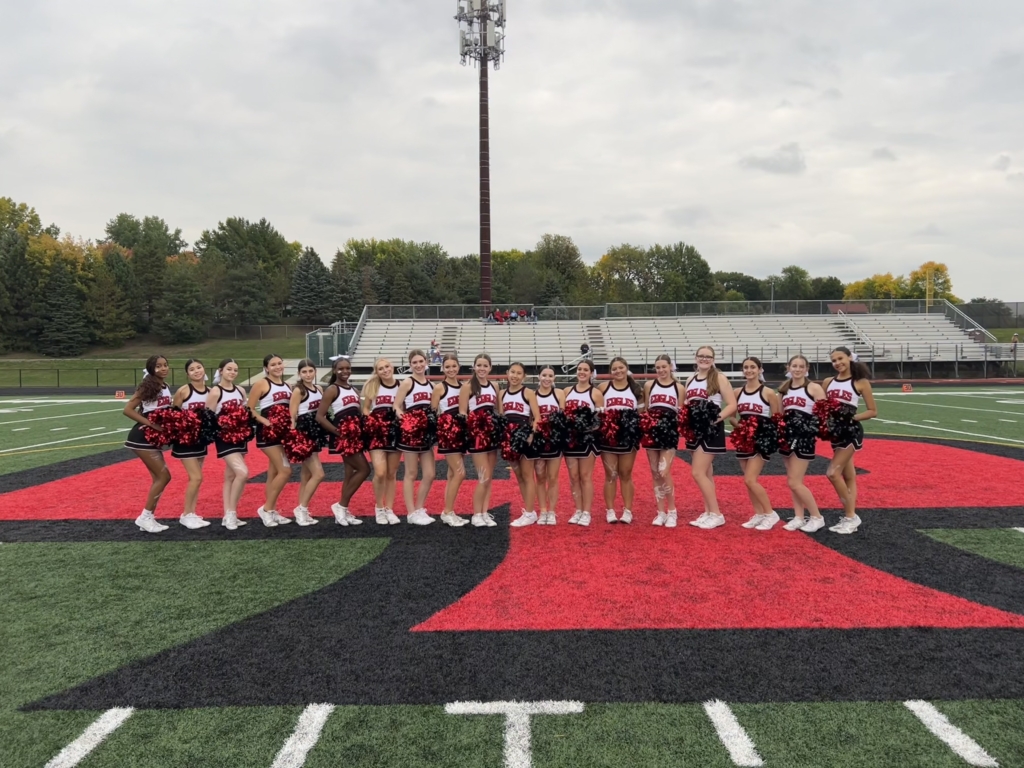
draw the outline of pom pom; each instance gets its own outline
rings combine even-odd
[[[530,437],[533,431],[529,423],[524,421],[506,421],[501,448],[501,455],[507,462],[517,462],[530,447]]]
[[[588,405],[574,401],[566,404],[564,413],[568,421],[567,450],[576,451],[586,451],[594,445],[599,427],[598,414]]]
[[[757,425],[752,449],[763,457],[769,457],[778,451],[779,445],[779,432],[777,423],[774,418],[766,418],[756,417]]]
[[[399,443],[404,446],[414,448],[429,448],[433,443],[436,436],[436,418],[432,410],[424,408],[419,408],[405,412],[402,416],[399,425]]]
[[[453,412],[447,412],[437,416],[437,444],[439,448],[447,452],[463,452],[466,447],[466,418],[460,414]]]
[[[360,453],[364,450],[363,418],[356,413],[345,414],[335,417],[334,424],[338,432],[338,436],[333,436],[332,450],[343,457],[347,457]]]
[[[689,408],[686,404],[682,404],[679,409],[678,414],[678,431],[680,436],[684,443],[692,443],[696,441],[696,437],[690,426],[690,415]]]
[[[678,415],[674,412],[663,408],[658,408],[646,411],[639,417],[639,427],[641,434],[641,447],[660,450],[675,450],[678,446],[680,435]]]
[[[289,463],[301,464],[319,450],[320,446],[311,438],[297,429],[289,429],[280,439]]]
[[[836,442],[847,442],[860,436],[862,429],[861,425],[853,420],[856,410],[852,407],[831,399],[825,399],[814,402],[814,414],[819,418],[819,426],[818,435],[820,439]]]
[[[397,445],[398,427],[396,414],[391,408],[382,408],[370,412],[364,419],[364,442],[367,450],[376,450],[393,448]]]
[[[567,422],[564,415],[560,410],[546,415],[535,427],[534,449],[541,454],[550,454],[557,453],[562,451],[566,440]]]
[[[785,445],[791,450],[806,454],[815,454],[816,441],[820,428],[820,421],[819,416],[795,410],[785,412],[785,428],[784,433]]]
[[[695,399],[687,403],[688,427],[693,436],[692,442],[707,441],[713,434],[717,426],[716,423],[721,411],[718,405],[709,399]]]
[[[220,428],[217,416],[211,409],[203,408],[198,411],[200,418],[199,444],[204,445],[208,445],[214,442],[220,435]]]
[[[289,406],[282,403],[274,405],[267,409],[266,413],[261,414],[266,420],[270,422],[269,426],[262,425],[261,434],[263,440],[267,442],[274,442],[281,441],[288,432],[291,431],[291,415]]]
[[[640,417],[637,411],[632,409],[616,409],[603,411],[600,415],[600,444],[609,448],[635,450],[640,444]]]
[[[181,413],[180,409],[165,408],[149,412],[147,417],[152,424],[161,428],[160,432],[148,426],[143,426],[143,433],[147,441],[153,446],[162,447],[170,444],[176,440],[176,427]]]
[[[740,419],[739,423],[733,429],[729,437],[730,441],[737,452],[748,454],[755,452],[755,437],[758,431],[758,426],[757,422],[765,420],[757,417],[746,417]]]
[[[220,412],[217,416],[220,432],[220,439],[226,443],[233,444],[244,443],[252,438],[252,423],[251,414],[244,404],[236,400],[232,400],[223,403]]]
[[[502,436],[504,432],[504,419],[495,412],[484,409],[480,409],[470,413],[467,418],[467,443],[469,451],[482,452],[497,450],[500,446]]]
[[[784,413],[776,413],[771,418],[775,424],[778,443],[776,450],[789,449],[789,444],[787,438],[787,425]]]
[[[296,421],[296,430],[312,440],[319,450],[328,445],[332,436],[322,426],[317,419],[316,412],[309,412],[298,417]]]

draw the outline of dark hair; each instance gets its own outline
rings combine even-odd
[[[525,367],[523,363],[516,361],[510,363],[507,368],[506,372],[512,368],[512,367],[517,366],[521,368],[525,375]]]
[[[316,364],[312,359],[304,358],[298,362],[296,370],[298,374],[303,368],[310,367],[316,370]],[[299,375],[297,382],[292,387],[293,392],[298,389],[306,390],[306,386]],[[316,386],[316,382],[314,379],[314,386]]]
[[[840,351],[851,359],[850,367],[851,377],[854,382],[861,379],[870,379],[870,371],[867,365],[853,359],[853,354],[849,348],[845,346],[838,346],[831,351],[830,355]]]
[[[270,361],[275,358],[279,358],[283,360],[280,355],[274,354],[276,353],[272,353],[265,356],[263,360],[263,368],[266,369]]]
[[[337,370],[340,364],[347,363],[351,367],[351,362],[349,358],[344,356],[342,356],[335,359],[332,365],[330,378],[328,380],[328,386],[335,385],[337,382]]]
[[[477,397],[481,394],[482,389],[475,371],[475,363],[484,358],[488,363],[492,363],[490,356],[485,353],[479,353],[474,359],[474,371],[470,381],[471,392],[473,397]]]
[[[628,363],[624,357],[618,356],[612,358],[609,364],[609,374],[613,364],[620,363],[626,367],[627,375],[627,381],[628,387],[638,401],[642,400],[643,394],[643,389],[635,380],[630,373]]]
[[[234,359],[229,357],[224,359],[218,364],[217,369],[218,371],[222,371],[224,367],[228,364],[233,362],[237,363]]]
[[[157,354],[148,358],[145,364],[145,369],[148,375],[141,381],[137,388],[136,393],[143,402],[149,402],[157,399],[163,390],[165,383],[163,379],[158,379],[155,374],[156,366],[159,360],[168,361],[165,356]]]
[[[188,374],[189,369],[193,363],[198,363],[201,365],[203,365],[202,361],[197,358],[190,358],[185,362],[184,369],[185,373]]]
[[[577,369],[582,365],[587,365],[593,375],[594,370],[594,366],[592,362],[588,359],[584,359],[577,362]]]
[[[423,357],[426,360],[428,360],[427,356],[422,350],[418,349],[411,349],[408,355],[408,362],[411,364],[413,358],[417,356]]]

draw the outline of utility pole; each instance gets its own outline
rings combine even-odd
[[[460,55],[462,64],[466,66],[471,60],[479,64],[479,217],[480,239],[480,303],[485,309],[490,306],[492,298],[490,186],[489,127],[489,85],[488,76],[489,62],[493,62],[495,70],[499,69],[504,52],[504,31],[506,16],[506,0],[458,0],[456,19],[460,26]]]

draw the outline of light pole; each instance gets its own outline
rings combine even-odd
[[[464,66],[471,60],[479,64],[479,172],[480,206],[479,218],[480,234],[480,302],[485,308],[490,306],[492,295],[490,208],[489,135],[489,97],[488,76],[489,62],[493,62],[494,68],[498,69],[504,53],[504,31],[506,16],[506,0],[458,0],[456,18],[460,27],[460,52],[461,62]]]

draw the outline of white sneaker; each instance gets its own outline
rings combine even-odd
[[[580,516],[578,523],[578,525],[583,526],[589,526],[591,521],[591,512],[583,511]]]
[[[673,528],[677,527],[678,514],[676,510],[669,510],[666,515],[664,527],[669,528]]]
[[[569,524],[579,524],[580,519],[582,514],[582,510],[576,510],[573,516],[568,520]]]
[[[690,525],[697,527],[703,527],[708,518],[710,513],[705,511],[704,513],[694,520],[690,521]]]
[[[720,513],[716,514],[712,513],[707,513],[705,520],[699,527],[703,529],[708,530],[722,526],[726,523],[724,516]]]
[[[422,526],[429,525],[436,521],[434,519],[425,509],[421,508],[413,511],[412,513],[407,516],[407,523]]]
[[[755,513],[747,522],[743,523],[741,527],[748,529],[752,529],[757,527],[763,521],[766,516],[764,513]]]
[[[186,528],[194,530],[209,526],[210,523],[194,513],[183,514],[179,519],[179,523]]]
[[[804,529],[808,522],[804,517],[794,517],[783,526],[783,530],[792,531]]]
[[[780,520],[779,516],[774,510],[770,513],[765,515],[760,523],[756,526],[756,530],[763,531],[769,530],[777,524]]]
[[[861,519],[856,515],[851,518],[844,517],[837,526],[831,528],[829,529],[839,534],[851,534],[855,532],[861,523]]]
[[[280,525],[284,525],[289,524],[293,521],[291,519],[286,517],[275,510],[270,513],[273,517],[274,522]]]
[[[388,525],[389,522],[386,509],[382,508],[375,508],[375,519],[377,524],[382,525]]]
[[[667,519],[667,513],[659,511],[656,516],[651,525],[659,526],[663,526]]]
[[[510,523],[510,527],[524,527],[538,522],[538,516],[536,512],[528,512],[524,509],[522,509],[521,516]]]
[[[275,521],[273,513],[265,510],[262,506],[258,508],[257,513],[265,527],[277,527],[278,523]]]
[[[441,513],[440,519],[445,524],[452,527],[461,527],[469,523],[463,518],[452,512]]]
[[[400,519],[391,508],[386,508],[385,513],[388,524],[392,525],[396,525],[401,523]]]
[[[612,524],[618,522],[618,518],[614,509],[608,509],[606,512],[606,519],[607,523]]]
[[[135,520],[135,524],[143,531],[149,533],[158,533],[167,530],[168,526],[159,523],[152,512],[144,512]]]
[[[474,513],[471,518],[471,525],[475,527],[487,527],[488,525],[483,515],[484,514]]]
[[[481,514],[484,519],[486,527],[497,527],[497,523],[494,519],[490,512],[486,512]]]
[[[336,524],[344,526],[348,525],[347,516],[348,512],[346,508],[342,507],[340,503],[335,503],[330,507],[334,516]]]
[[[231,511],[229,512],[225,512],[221,522],[221,525],[229,530],[235,530],[239,527],[246,525],[246,522],[239,520],[236,511]]]
[[[618,522],[626,524],[631,524],[633,518],[630,510],[625,508]]]
[[[345,517],[347,522],[349,526],[361,525],[363,522],[362,520],[355,516],[346,508],[345,513]]]
[[[542,520],[541,524],[549,525],[551,526],[556,525],[557,521],[556,512],[550,511],[542,514]]]
[[[816,532],[825,526],[825,519],[821,516],[816,517],[811,516],[802,527],[801,530],[808,533]]]
[[[307,507],[300,506],[293,509],[293,515],[297,525],[304,527],[317,524],[319,521],[312,517]]]

